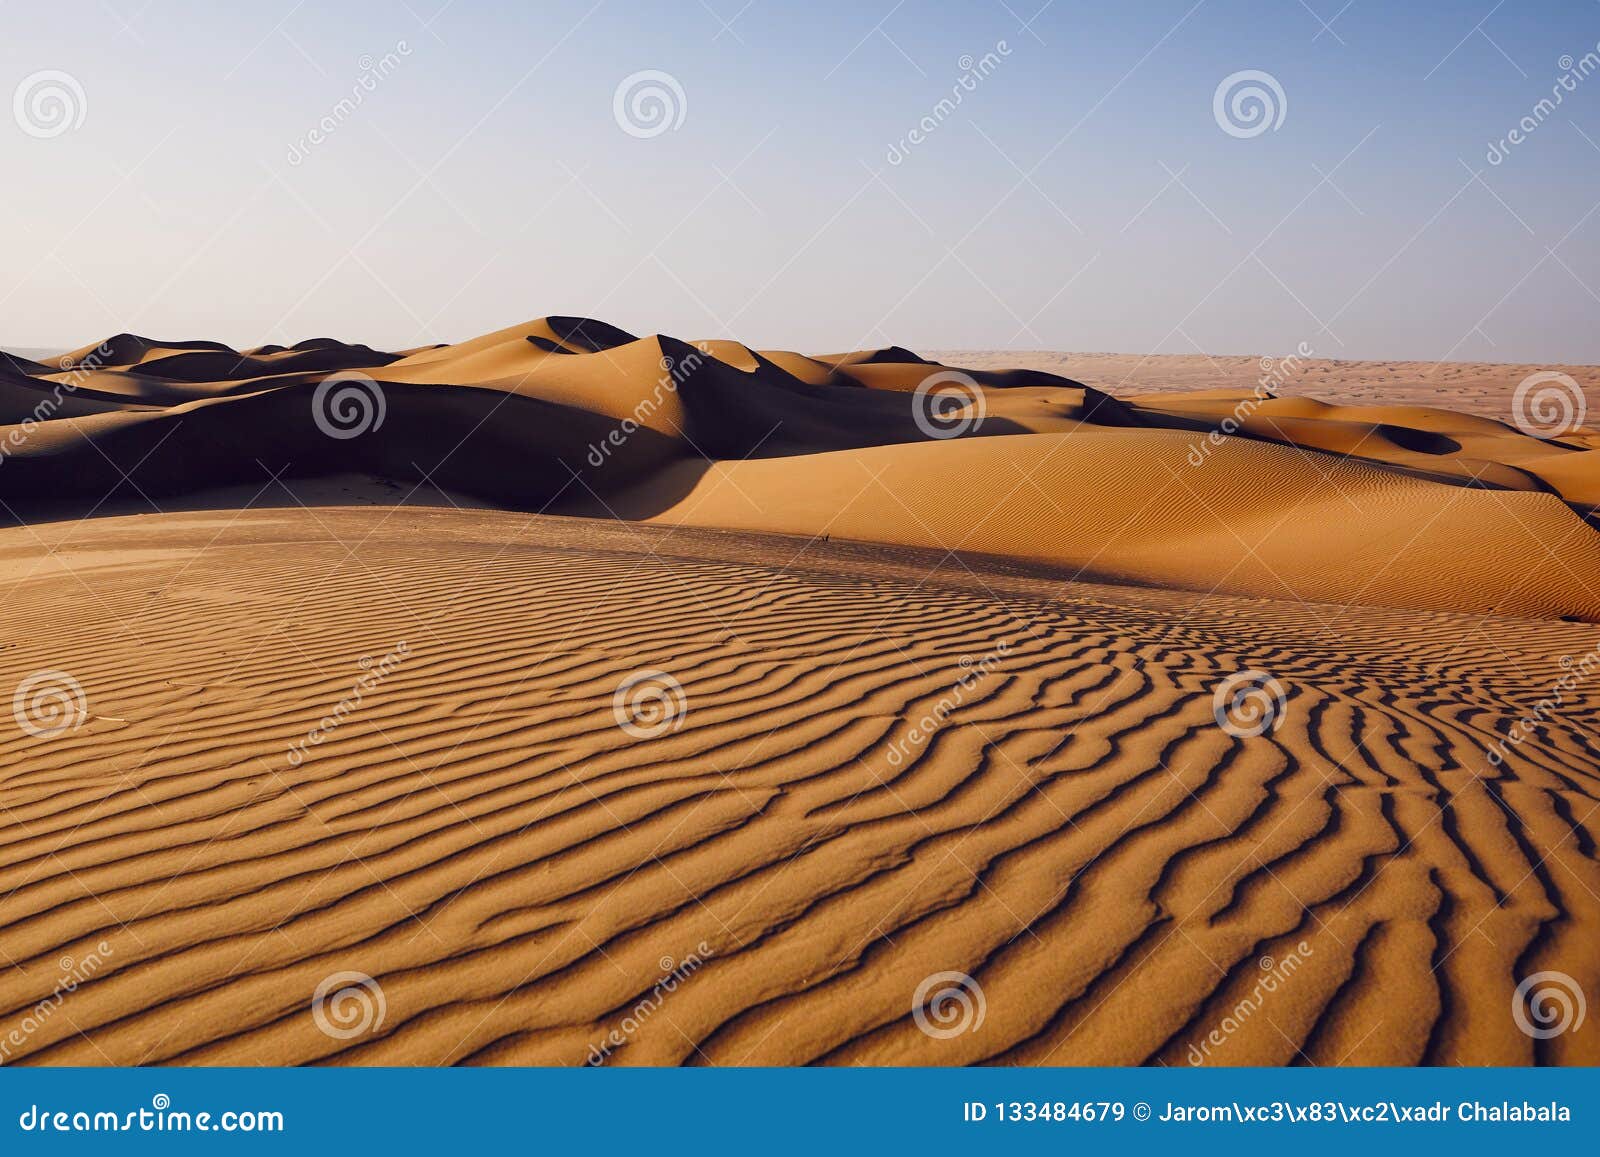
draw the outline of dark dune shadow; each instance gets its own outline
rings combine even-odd
[[[1394,444],[1413,452],[1434,455],[1445,455],[1457,453],[1462,449],[1461,443],[1445,434],[1404,426],[1385,423],[1377,426],[1377,432]]]
[[[72,436],[44,446],[29,443],[0,461],[0,496],[12,522],[63,519],[110,511],[211,508],[216,492],[231,487],[261,487],[276,477],[289,484],[359,475],[434,488],[482,504],[527,511],[561,508],[563,503],[599,502],[694,455],[681,441],[638,427],[617,442],[618,423],[608,417],[538,399],[481,389],[385,383],[382,421],[352,438],[331,437],[316,422],[312,382],[263,393],[207,401],[170,410],[95,415],[80,422]],[[651,488],[659,511],[683,497],[681,486]]]

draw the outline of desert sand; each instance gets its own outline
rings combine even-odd
[[[0,689],[18,688],[0,759],[0,1061],[48,1064],[1567,1064],[1600,1062],[1600,1017],[1549,1016],[1600,987],[1600,538],[1600,430],[1579,424],[1539,438],[1509,423],[1506,398],[1532,367],[1432,367],[1472,401],[1426,387],[1428,367],[1312,362],[1258,390],[1261,359],[1164,383],[1087,354],[1008,368],[974,355],[961,373],[900,348],[818,356],[632,335],[596,321],[549,317],[453,345],[387,352],[325,339],[252,349],[121,335],[57,358],[0,360]]]
[[[1571,375],[1591,397],[1600,384],[1598,367],[1555,364],[1341,360],[1304,356],[1223,356],[1200,354],[1065,353],[1056,351],[929,351],[923,351],[928,358],[977,369],[1027,369],[1065,375],[1117,396],[1215,390],[1251,391],[1264,376],[1274,379],[1278,392],[1350,405],[1423,406],[1512,421],[1515,387],[1531,374],[1553,370]]]

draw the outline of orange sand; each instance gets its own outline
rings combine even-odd
[[[1519,1029],[1518,982],[1551,971],[1600,994],[1600,661],[1599,434],[1586,427],[1541,440],[1481,413],[1351,402],[1356,386],[1263,400],[1230,379],[1197,393],[1110,390],[1037,371],[978,370],[934,437],[917,420],[917,386],[944,368],[897,349],[821,357],[631,336],[599,323],[552,317],[451,346],[390,354],[329,341],[247,351],[123,336],[51,362],[0,362],[0,583],[0,690],[43,675],[72,681],[64,729],[0,728],[0,1061],[29,1063],[1044,1064],[1508,1064],[1600,1062],[1600,1017],[1543,1040]],[[1279,696],[1260,735],[1220,725],[1217,688],[1243,671],[1269,676]],[[317,387],[350,371],[383,420],[346,439],[318,427]],[[667,692],[637,719],[625,690],[642,674]]]

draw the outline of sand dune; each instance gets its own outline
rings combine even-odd
[[[1444,361],[1353,361],[1309,356],[1292,358],[1193,354],[1143,355],[1010,350],[925,351],[928,357],[986,369],[1027,369],[1068,375],[1118,396],[1230,390],[1236,393],[1250,392],[1266,372],[1281,380],[1281,392],[1352,405],[1418,405],[1511,421],[1516,386],[1532,374],[1552,370],[1570,374],[1591,397],[1600,383],[1600,367]]]
[[[452,345],[394,354],[325,339],[237,352],[206,341],[160,341],[123,334],[5,378],[7,416],[15,422],[55,397],[61,412],[7,448],[0,498],[19,521],[105,511],[214,505],[217,490],[363,474],[402,491],[419,484],[508,508],[972,550],[1061,564],[1086,578],[1255,596],[1600,620],[1600,562],[1589,527],[1600,492],[1600,435],[1583,426],[1541,438],[1494,420],[1411,405],[1353,406],[1232,389],[1126,398],[1037,370],[951,370],[899,348],[817,357],[630,334],[588,318],[550,317]]]
[[[1600,557],[1593,532],[1551,495],[1451,487],[1348,460],[1312,461],[1292,449],[1240,439],[1221,446],[1205,469],[1192,472],[1185,463],[1186,437],[1173,431],[1103,431],[1029,438],[1022,447],[997,439],[900,446],[825,455],[802,472],[789,460],[768,459],[685,468],[695,479],[685,498],[649,521],[880,541],[1021,557],[1062,565],[1075,577],[1160,587],[1248,594],[1304,602],[1357,602],[1589,620],[1600,618]],[[648,493],[637,503],[622,495],[610,505],[624,514],[645,505]],[[951,476],[989,480],[980,488],[947,486]]]
[[[46,1064],[1417,1064],[1600,1064],[1600,1017],[1530,1032],[1541,992],[1600,993],[1600,549],[1600,432],[1582,426],[1539,438],[1482,413],[1222,388],[1127,395],[1035,368],[955,371],[900,348],[817,356],[632,334],[583,318],[550,317],[461,343],[388,353],[326,339],[246,350],[122,335],[55,359],[0,362],[1,687],[17,691],[0,761],[0,1062]]]

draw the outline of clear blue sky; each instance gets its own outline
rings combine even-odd
[[[862,345],[1234,353],[1284,352],[1302,342],[1332,357],[1600,363],[1600,73],[1577,81],[1552,112],[1533,109],[1600,40],[1600,3],[1156,0],[1097,4],[1016,0],[571,2],[211,3],[166,0],[0,4],[0,95],[14,96],[40,71],[65,71],[82,91],[65,128],[28,104],[0,123],[0,344],[74,346],[116,330],[251,343],[330,335],[391,347],[464,337],[545,313],[593,314],[630,329],[817,351]],[[1247,68],[1270,73],[1285,94],[1282,124],[1252,137],[1231,135],[1215,120],[1213,96],[1223,78]],[[681,124],[648,138],[619,128],[613,98],[622,79],[645,69],[669,73],[683,93]],[[943,114],[935,106],[987,52],[999,62]],[[336,110],[387,53],[396,61],[353,109]],[[1485,155],[1528,115],[1538,126],[1492,166]],[[936,126],[895,165],[888,152],[927,116]],[[320,143],[304,144],[320,121],[334,126]]]

